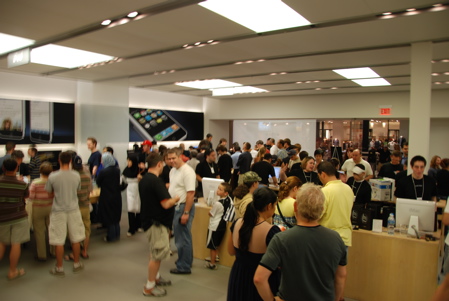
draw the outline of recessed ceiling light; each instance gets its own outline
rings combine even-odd
[[[441,61],[441,62],[446,63],[448,63],[449,61],[449,59],[444,59],[442,60]]]
[[[176,85],[193,88],[200,89],[209,89],[220,88],[231,87],[242,86],[242,85],[237,83],[223,80],[219,79],[211,79],[209,80],[202,80],[183,82],[176,83]]]
[[[445,84],[449,84],[449,81],[446,81]]]
[[[209,44],[214,42],[214,40],[208,40],[207,43]]]
[[[339,89],[337,87],[333,87],[330,89]]]
[[[371,86],[387,86],[391,85],[389,82],[382,78],[372,78],[368,79],[359,79],[351,80],[354,82],[364,87]]]
[[[249,60],[247,61],[245,62],[247,63],[253,63],[253,60]]]
[[[114,59],[114,57],[97,53],[61,46],[52,44],[48,44],[31,50],[30,57],[31,62],[39,64],[48,65],[66,68],[72,68],[108,61]]]
[[[434,4],[433,7],[438,7],[444,5],[440,3],[438,4]]]
[[[338,69],[332,70],[335,72],[339,74],[348,79],[374,78],[379,77],[381,77],[379,75],[370,68],[368,67],[364,67],[360,68],[356,68]]]
[[[177,70],[170,70],[169,73],[173,73]]]
[[[321,88],[317,88],[314,90],[321,90]]]
[[[242,62],[236,62],[235,64],[237,65],[242,64],[244,63]]]
[[[189,46],[189,44],[185,44],[181,47],[185,48]]]
[[[127,16],[127,17],[132,18],[136,17],[138,14],[138,12],[136,11],[132,12],[130,12]]]
[[[300,81],[296,82],[298,84],[304,83]]]
[[[405,10],[408,12],[416,11],[416,8],[410,8]]]
[[[444,75],[449,75],[449,72],[444,72]]]
[[[321,81],[318,80],[316,80],[312,82],[316,83],[319,83]]]
[[[197,46],[201,44],[201,42],[197,42],[193,45]]]
[[[220,0],[210,0],[199,3],[199,5],[214,12],[223,16],[256,32],[264,32],[307,25],[311,24],[310,22],[290,7],[280,0],[228,0],[224,1]]]
[[[385,12],[381,14],[385,16],[387,15],[391,15],[393,13],[389,12]]]
[[[101,25],[106,26],[110,24],[111,24],[112,21],[108,19],[103,21],[102,20]]]
[[[268,75],[277,75],[277,73],[271,73]]]
[[[433,84],[439,85],[442,83],[440,82],[436,82]]]
[[[286,72],[281,72],[280,75],[284,75],[288,73]]]
[[[257,60],[257,62],[264,62],[266,60],[264,59],[261,59]]]
[[[0,54],[1,54],[13,51],[22,48],[32,45],[35,41],[33,40],[20,37],[6,34],[0,33]]]
[[[438,76],[440,74],[438,73],[433,73],[430,75],[434,76]]]

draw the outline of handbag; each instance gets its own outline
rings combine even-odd
[[[292,225],[286,221],[285,217],[283,215],[281,210],[279,206],[279,203],[277,203],[277,207],[279,214],[281,217],[281,218],[285,224],[286,224],[288,228],[293,228],[294,225]]]
[[[120,179],[120,189],[121,191],[125,190],[128,186],[128,184],[126,179],[127,178],[122,175]]]

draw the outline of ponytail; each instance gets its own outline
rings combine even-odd
[[[280,202],[286,198],[287,198],[290,193],[290,192],[294,187],[298,187],[298,188],[302,186],[302,182],[301,181],[298,177],[294,176],[289,176],[286,181],[282,182],[279,188],[278,197],[278,201]]]

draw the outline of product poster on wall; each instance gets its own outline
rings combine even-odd
[[[13,141],[17,144],[45,144],[74,143],[74,104],[60,103],[56,103],[41,101],[18,100],[12,99],[0,99],[0,144],[4,144],[9,141]]]
[[[147,108],[129,108],[129,114],[130,126],[129,132],[130,142],[139,142],[145,140],[160,142],[167,141],[198,140],[203,139],[204,123],[204,113],[165,110],[161,109]]]

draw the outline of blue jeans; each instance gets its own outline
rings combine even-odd
[[[195,211],[195,207],[194,204],[191,208],[188,221],[186,225],[180,224],[180,219],[184,211],[185,204],[180,204],[179,208],[175,208],[174,219],[173,223],[174,231],[175,244],[177,248],[178,252],[178,259],[176,263],[176,266],[179,271],[186,272],[191,270],[191,266],[193,261],[193,251],[191,229]]]

